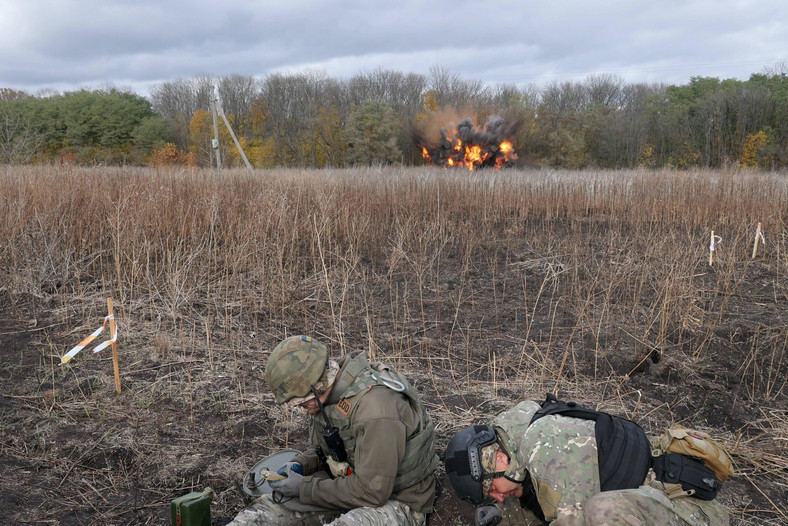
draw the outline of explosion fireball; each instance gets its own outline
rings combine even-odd
[[[513,165],[518,158],[510,139],[516,128],[516,124],[506,125],[501,117],[493,117],[487,123],[482,130],[475,126],[470,118],[465,118],[452,130],[447,132],[445,128],[440,128],[440,137],[437,142],[433,143],[422,137],[415,137],[416,145],[421,149],[422,155],[430,164],[445,167],[463,167],[469,170],[474,170],[480,168],[491,167],[496,169]]]

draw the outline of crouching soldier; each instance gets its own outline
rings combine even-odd
[[[694,457],[667,452],[657,457],[652,456],[652,447],[643,430],[634,422],[560,401],[549,395],[545,402],[524,401],[496,417],[490,425],[479,425],[467,428],[454,435],[447,448],[445,461],[448,478],[458,496],[478,506],[490,496],[497,503],[476,508],[476,525],[544,525],[565,526],[618,525],[725,526],[729,524],[728,512],[715,498],[721,480],[731,475],[729,456],[721,450],[728,464],[722,477],[703,462]]]
[[[326,346],[307,336],[294,336],[284,340],[271,352],[264,375],[277,403],[302,406],[310,415],[310,448],[295,457],[278,471],[287,478],[269,483],[274,492],[261,497],[249,508],[240,512],[230,524],[234,526],[281,524],[385,524],[422,526],[433,509],[436,481],[434,473],[439,461],[434,449],[434,427],[416,391],[402,375],[379,364],[370,364],[364,352],[355,352],[335,360],[330,360]]]

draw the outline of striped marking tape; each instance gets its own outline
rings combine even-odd
[[[113,315],[105,316],[102,326],[100,327],[89,336],[83,340],[62,357],[61,358],[61,364],[67,363],[78,353],[93,341],[98,336],[99,336],[106,326],[109,320],[114,319]],[[111,344],[117,342],[117,325],[116,323],[114,333],[112,334],[111,339],[104,342],[97,346],[93,351],[95,353],[99,352]]]

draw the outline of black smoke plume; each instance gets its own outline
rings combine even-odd
[[[519,121],[507,124],[502,117],[494,116],[480,129],[474,126],[471,118],[465,118],[456,125],[456,133],[447,132],[445,128],[440,129],[440,136],[434,143],[420,133],[414,134],[414,141],[417,147],[428,153],[424,156],[434,165],[445,167],[458,166],[472,169],[488,167],[505,166],[513,165],[517,158],[516,154],[512,152],[507,156],[500,150],[500,145],[514,136],[519,126]],[[480,158],[473,162],[473,166],[467,166],[466,148],[480,146]]]

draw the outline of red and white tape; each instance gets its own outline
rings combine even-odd
[[[61,364],[67,363],[78,353],[92,342],[95,338],[99,336],[106,326],[108,321],[114,319],[114,316],[110,315],[105,317],[102,326],[100,327],[89,336],[83,340],[62,357],[61,358]],[[96,353],[102,350],[111,344],[117,342],[117,325],[116,323],[114,332],[111,336],[111,339],[103,342],[92,351]]]

